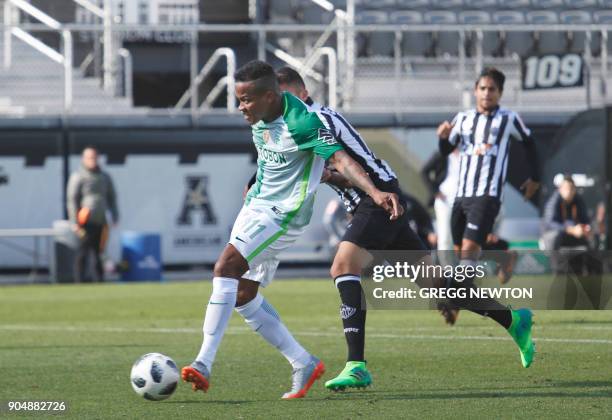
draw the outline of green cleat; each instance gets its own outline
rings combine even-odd
[[[533,322],[532,321],[533,313],[528,309],[519,309],[517,310],[511,310],[512,318],[512,323],[508,331],[519,348],[523,367],[527,368],[532,364],[535,353],[535,345],[532,340],[531,334]]]
[[[326,382],[325,387],[330,390],[335,391],[341,391],[347,388],[364,388],[368,386],[372,383],[372,378],[366,367],[366,361],[349,361],[341,373],[337,377]]]

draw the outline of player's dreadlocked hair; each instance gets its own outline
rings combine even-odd
[[[299,73],[291,67],[286,66],[279,68],[276,72],[277,79],[280,85],[296,85],[303,89],[307,88],[303,79]]]
[[[277,92],[279,91],[277,79],[273,67],[262,61],[254,60],[247,63],[237,70],[234,76],[237,83],[238,82],[254,82],[256,91],[258,92],[262,92],[271,90]]]
[[[505,76],[501,71],[494,67],[487,67],[482,70],[477,79],[475,85],[477,86],[480,80],[485,77],[491,78],[501,92],[504,88]]]

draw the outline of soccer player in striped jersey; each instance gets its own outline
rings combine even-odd
[[[500,107],[499,103],[503,92],[505,77],[502,72],[494,68],[485,68],[476,80],[474,93],[476,100],[476,108],[458,113],[451,122],[445,121],[438,127],[439,147],[442,154],[449,155],[456,147],[460,150],[459,180],[451,217],[452,232],[454,248],[461,258],[461,265],[475,266],[487,237],[491,232],[500,207],[507,170],[511,139],[515,139],[524,147],[531,172],[530,176],[521,187],[524,192],[525,199],[530,199],[539,187],[535,146],[530,131],[524,124],[516,112]],[[522,330],[531,332],[531,311],[524,309],[517,311],[500,311],[490,314],[512,333],[515,325],[520,325]],[[452,308],[446,313],[447,321],[452,324],[458,312]],[[532,358],[534,350],[526,347],[521,349],[522,355],[528,359]]]
[[[194,390],[207,391],[213,363],[234,307],[250,327],[281,352],[293,367],[293,388],[282,396],[284,400],[304,397],[312,385],[325,372],[323,363],[303,348],[295,339],[282,322],[278,314],[259,292],[259,286],[269,283],[278,263],[277,255],[292,244],[302,233],[308,224],[312,215],[315,191],[320,182],[326,160],[334,165],[345,178],[368,194],[374,206],[381,207],[387,218],[396,219],[404,212],[395,193],[382,191],[376,187],[365,171],[343,150],[323,118],[290,93],[280,91],[273,68],[260,60],[248,63],[237,71],[235,92],[240,104],[239,109],[252,128],[253,141],[258,153],[256,182],[247,193],[245,202],[233,226],[229,242],[215,264],[212,293],[206,311],[203,328],[203,341],[200,351],[191,365],[183,367],[181,374],[184,381],[191,382]]]
[[[345,234],[340,243],[330,271],[340,294],[342,304],[340,312],[348,348],[347,362],[344,369],[337,377],[326,382],[325,386],[333,391],[348,388],[362,388],[371,384],[372,380],[366,365],[364,355],[366,311],[362,306],[361,271],[372,260],[368,250],[411,250],[420,251],[428,249],[412,229],[406,213],[396,220],[391,220],[382,212],[372,205],[371,200],[357,188],[352,188],[351,184],[340,174],[329,171],[324,174],[323,181],[332,184],[343,191],[353,191],[342,195],[348,210],[354,214]],[[314,103],[309,96],[302,78],[295,70],[285,67],[277,70],[280,88],[293,93],[314,109],[318,109],[335,135],[337,141],[351,157],[361,164],[375,183],[381,190],[395,192],[401,197],[402,193],[396,176],[389,165],[383,160],[377,158],[357,131],[342,115],[327,107]],[[483,315],[487,315],[497,321],[502,317],[512,318],[512,312],[492,299],[482,300],[478,303],[469,299],[453,301],[457,305]],[[523,342],[531,342],[530,334],[517,341],[520,347]],[[496,308],[497,311],[484,312],[479,307]]]

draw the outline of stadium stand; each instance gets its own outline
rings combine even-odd
[[[12,37],[12,65],[0,71],[0,112],[8,115],[39,114],[58,114],[64,107],[64,69],[62,65],[53,61],[16,37]],[[72,99],[73,107],[83,114],[90,114],[110,112],[118,113],[139,111],[132,107],[131,99],[114,96],[104,91],[100,85],[100,80],[86,77],[76,69],[73,73],[73,95]],[[0,2],[0,23],[4,17],[4,2]],[[4,37],[0,37],[0,50],[4,50]]]
[[[599,27],[589,25],[612,25],[612,0],[356,0],[355,27],[352,31],[355,40],[354,77],[346,77],[348,61],[337,44],[341,37],[334,34],[335,29],[327,29],[331,36],[320,38],[321,33],[274,30],[265,33],[265,42],[259,42],[260,33],[241,34],[249,39],[231,45],[229,37],[200,36],[199,43],[209,49],[199,51],[200,66],[219,47],[234,48],[239,61],[273,53],[277,61],[293,64],[309,57],[317,47],[333,47],[338,55],[339,105],[369,112],[388,112],[387,98],[395,94],[400,86],[405,96],[418,97],[418,107],[413,100],[396,100],[402,112],[420,108],[437,109],[441,106],[452,108],[465,103],[472,73],[485,65],[496,65],[504,68],[510,77],[505,100],[515,107],[540,106],[539,92],[520,92],[520,59],[532,54],[560,54],[568,52],[582,54],[587,58],[593,85],[588,95],[594,105],[605,102],[605,92],[599,86],[607,76],[609,66],[601,63],[602,39]],[[16,38],[13,43],[15,57],[24,57],[20,64],[1,74],[3,98],[0,103],[40,111],[61,109],[62,68],[29,48]],[[267,24],[299,25],[307,24],[325,25],[342,22],[343,13],[338,14],[310,0],[258,0],[257,22]],[[128,101],[105,92],[99,86],[99,81],[85,77],[76,68],[83,55],[77,51],[74,66],[74,103],[79,112],[87,112],[95,102],[97,111],[130,109]],[[557,106],[578,109],[586,107],[586,87],[572,91],[554,91],[547,94]],[[324,59],[310,64],[316,83],[312,90],[317,93],[326,91],[324,74],[328,71]],[[29,74],[38,75],[40,68],[40,79],[49,78],[49,89],[39,92],[40,100],[28,101],[39,89],[35,82],[25,82]],[[183,42],[183,53],[174,53],[183,68],[174,70],[169,63],[164,71],[189,72],[187,42]],[[213,19],[200,1],[200,22],[224,24],[225,11]],[[328,3],[344,11],[347,5],[346,0],[335,0]],[[202,85],[203,96],[217,83],[213,80]],[[606,52],[612,53],[612,40],[607,36]],[[128,50],[144,48],[140,45],[124,44]],[[424,93],[423,86],[431,86],[435,93]],[[217,68],[214,72],[217,79],[223,76]],[[170,52],[173,45],[159,45]],[[185,81],[180,81],[182,92],[186,89]],[[150,58],[153,52],[151,48],[145,55]],[[363,30],[374,25],[378,30]],[[504,25],[497,30],[490,25]],[[246,14],[240,23],[248,21]]]

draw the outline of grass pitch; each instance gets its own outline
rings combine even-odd
[[[5,408],[8,400],[64,400],[70,406],[64,416],[71,418],[185,419],[200,418],[445,418],[612,418],[612,311],[589,312],[536,311],[535,337],[538,351],[533,367],[522,369],[518,351],[508,335],[492,321],[462,311],[457,327],[448,328],[436,313],[428,311],[369,311],[366,354],[375,383],[367,391],[350,391],[336,394],[325,391],[322,380],[316,383],[305,400],[283,401],[279,397],[290,388],[290,367],[282,357],[234,315],[215,364],[209,394],[195,393],[184,383],[169,400],[158,402],[146,401],[132,392],[128,377],[133,360],[146,352],[163,352],[182,365],[190,363],[200,347],[203,314],[211,288],[210,282],[32,286],[0,287],[0,400]],[[338,311],[338,296],[329,280],[276,281],[264,293],[303,345],[327,363],[326,380],[336,375],[344,364],[346,351]],[[38,418],[41,413],[28,413],[27,417]]]

